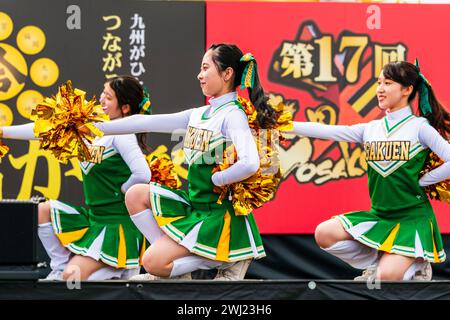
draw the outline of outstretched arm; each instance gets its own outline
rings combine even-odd
[[[419,131],[419,140],[421,144],[428,147],[444,161],[442,165],[435,169],[430,171],[421,177],[419,181],[419,185],[423,187],[437,183],[450,178],[450,146],[449,142],[444,139],[432,126],[425,122],[421,127]]]
[[[150,115],[135,115],[111,121],[95,123],[95,126],[108,135],[115,135],[137,133],[151,132],[170,133],[177,129],[186,129],[188,126],[190,115],[194,109],[189,109],[184,111],[172,114]]]
[[[245,114],[240,110],[237,109],[230,112],[224,122],[222,130],[225,134],[233,143],[236,149],[238,159],[235,163],[225,170],[215,173],[212,177],[212,182],[218,186],[222,186],[244,180],[254,174],[259,169],[260,163],[257,147],[252,134],[248,125],[248,120]]]
[[[121,187],[121,190],[124,194],[132,185],[141,183],[145,184],[149,183],[151,178],[151,174],[149,166],[142,151],[139,146],[135,135],[121,135],[114,137],[113,142],[114,147],[120,154],[122,158],[128,166],[130,168],[131,174],[129,178]]]
[[[34,123],[27,123],[29,124],[1,127],[0,130],[0,136],[1,136],[6,139],[27,140],[39,140],[39,138],[35,137],[34,132]],[[2,135],[1,133],[2,130]]]
[[[358,124],[349,126],[339,125],[329,125],[313,122],[293,122],[294,127],[293,130],[288,132],[303,136],[330,140],[363,143],[363,138],[364,130],[367,124]]]

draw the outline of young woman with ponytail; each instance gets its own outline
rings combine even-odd
[[[218,205],[219,193],[215,192],[215,188],[241,181],[255,174],[261,164],[256,145],[249,127],[247,116],[239,102],[236,90],[241,83],[248,89],[249,96],[257,111],[257,118],[260,126],[264,128],[274,122],[274,112],[267,104],[267,100],[259,82],[254,58],[249,54],[244,55],[236,45],[218,44],[210,47],[204,55],[197,78],[204,95],[210,98],[208,105],[172,114],[143,116],[139,115],[95,125],[106,134],[117,134],[147,132],[163,132],[170,133],[178,129],[187,129],[184,145],[185,156],[189,167],[188,176],[188,192],[173,190],[157,184],[144,184],[132,186],[126,195],[126,204],[132,220],[151,243],[143,258],[143,265],[147,272],[134,280],[153,280],[154,276],[166,278],[190,278],[190,274],[193,270],[219,268],[217,280],[236,280],[243,279],[251,260],[265,256],[263,245],[256,223],[252,214],[245,216],[236,215],[230,200],[226,198]],[[217,163],[222,160],[223,151],[230,144],[234,145],[239,159],[227,169],[213,173]]]
[[[396,62],[385,65],[378,79],[377,96],[380,108],[386,111],[386,117],[368,123],[349,126],[333,126],[316,123],[294,123],[294,134],[316,138],[363,143],[368,165],[369,191],[371,199],[371,210],[352,212],[336,216],[320,224],[315,231],[316,241],[320,247],[358,269],[366,269],[362,276],[355,278],[357,280],[377,279],[386,280],[430,280],[432,275],[430,263],[439,263],[444,261],[446,256],[443,247],[440,233],[432,207],[423,188],[444,181],[450,177],[450,145],[447,140],[450,132],[450,115],[436,99],[432,88],[421,72],[419,66],[406,62]],[[421,172],[429,156],[430,150],[439,156],[444,162],[441,166],[428,172],[420,177]],[[413,114],[412,102],[418,96],[418,117]]]
[[[46,280],[88,280],[127,279],[140,272],[141,253],[146,247],[146,240],[130,219],[125,204],[125,193],[133,184],[150,182],[151,172],[143,153],[147,149],[143,137],[130,134],[100,137],[94,140],[91,147],[97,156],[92,162],[80,162],[83,178],[83,187],[86,207],[76,206],[53,199],[39,204],[38,211],[38,235],[50,259],[51,273],[47,276]],[[145,114],[150,112],[148,93],[136,78],[124,75],[110,79],[105,83],[100,98],[100,103],[105,113],[112,119],[124,118],[134,114]],[[34,123],[0,128],[3,138],[26,140],[36,139],[33,132]]]

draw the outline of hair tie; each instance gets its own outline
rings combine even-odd
[[[432,108],[429,102],[429,92],[428,87],[432,88],[429,82],[421,72],[420,69],[418,60],[416,57],[415,62],[415,66],[417,67],[419,76],[422,80],[419,85],[418,89],[419,93],[419,107],[423,114],[424,115],[431,114],[432,112]]]
[[[144,86],[144,93],[143,98],[138,107],[140,111],[139,113],[142,114],[151,114],[151,102],[150,102],[148,90],[146,86]]]
[[[241,57],[240,61],[242,62],[246,62],[246,66],[243,72],[241,82],[241,89],[248,88],[253,88],[254,86],[254,81],[257,70],[256,60],[255,59],[251,53],[247,53]]]

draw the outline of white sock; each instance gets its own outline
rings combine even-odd
[[[134,276],[139,275],[140,273],[140,266],[139,268],[127,269],[123,272],[120,278],[120,279],[125,280],[127,280]]]
[[[405,272],[403,278],[403,280],[412,280],[414,277],[417,271],[421,270],[421,268],[425,265],[423,264],[427,262],[418,261],[416,260]]]
[[[173,265],[170,277],[174,277],[182,275],[200,269],[207,270],[215,268],[223,264],[223,262],[209,259],[200,256],[192,255],[193,256],[188,256],[177,259],[173,261]]]
[[[378,251],[363,244],[357,241],[353,240],[344,240],[336,243],[328,248],[324,248],[322,249],[339,258],[353,267],[359,269],[364,269],[373,264],[377,260],[378,256]]]
[[[127,269],[119,269],[109,266],[100,269],[94,272],[89,276],[87,280],[90,281],[96,281],[107,280],[117,278],[115,279],[120,279],[123,273]]]
[[[49,223],[39,224],[38,227],[38,235],[50,259],[50,266],[52,270],[58,270],[63,271],[70,258],[70,251],[63,246],[55,234],[51,224],[49,221]]]
[[[130,216],[133,222],[140,231],[146,238],[151,244],[164,234],[164,233],[160,228],[155,219],[150,208],[140,212],[136,214]]]

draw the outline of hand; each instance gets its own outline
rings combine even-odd
[[[214,173],[211,177],[211,179],[214,185],[220,187],[222,186],[220,176],[220,172],[218,172]]]
[[[77,129],[79,132],[84,134],[93,136],[93,134],[91,130],[83,124],[83,125],[77,127]]]

